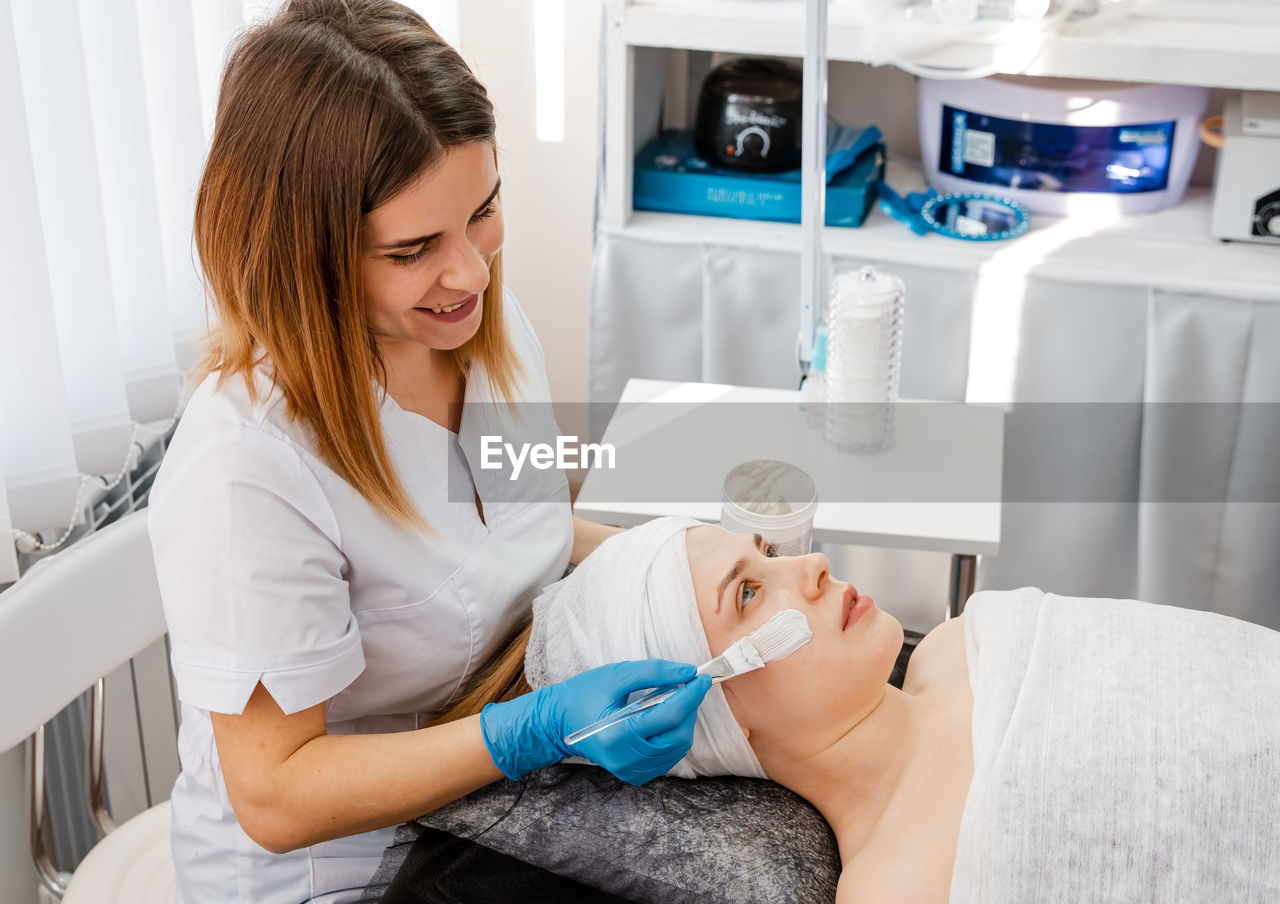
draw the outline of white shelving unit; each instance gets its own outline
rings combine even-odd
[[[1280,82],[1280,21],[1239,23],[1205,19],[1170,19],[1133,16],[1116,29],[1057,34],[1050,39],[1026,74],[1033,75],[1199,85],[1273,91]],[[720,51],[733,53],[799,56],[803,53],[803,3],[796,0],[634,0],[615,4],[614,24],[624,42],[631,45]],[[829,12],[829,59],[884,64],[887,60],[861,26],[855,10],[837,4]]]
[[[1238,297],[1280,299],[1280,251],[1270,246],[1219,242],[1207,234],[1211,203],[1209,190],[1192,186],[1178,206],[1155,213],[1119,218],[1084,236],[1068,230],[1071,224],[1057,218],[1033,217],[1033,228],[1021,239],[1000,243],[961,242],[936,235],[918,236],[874,208],[863,225],[856,229],[829,227],[824,230],[823,247],[826,254],[909,264],[926,257],[938,267],[976,271],[989,261],[1023,258],[1022,272],[1060,281],[1143,286]],[[712,235],[717,241],[750,249],[786,251],[799,248],[800,226],[795,224],[634,211],[623,228],[607,230],[657,242],[684,243],[706,241]],[[890,159],[886,172],[889,183],[902,190],[919,190],[924,181],[917,166]]]
[[[801,57],[804,44],[804,3],[799,0],[612,0],[609,7],[603,231],[661,242],[711,241],[746,248],[799,249],[801,237],[798,225],[632,211],[632,169],[635,153],[656,132],[665,86],[667,53],[680,50]],[[1181,205],[1159,213],[1120,218],[1084,236],[1069,231],[1055,218],[1034,216],[1032,231],[1017,241],[988,244],[959,242],[935,236],[918,237],[874,209],[862,228],[824,230],[823,251],[896,262],[928,257],[959,268],[976,268],[998,255],[1034,255],[1036,272],[1064,280],[1101,281],[1280,300],[1280,256],[1273,247],[1218,242],[1208,232],[1210,199],[1207,189],[1192,187]],[[1280,17],[1258,16],[1259,21],[1235,22],[1190,18],[1129,17],[1105,28],[1051,37],[1027,72],[1033,75],[1200,85],[1220,88],[1280,91]],[[886,62],[850,8],[833,4],[829,13],[829,59],[882,65]],[[907,160],[891,159],[887,179],[902,192],[923,186],[922,174]]]

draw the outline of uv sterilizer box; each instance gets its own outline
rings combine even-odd
[[[1210,97],[1206,88],[1021,77],[996,77],[972,81],[920,80],[919,117],[923,163],[929,184],[941,192],[992,192],[1008,195],[1032,212],[1060,215],[1093,209],[1135,214],[1171,206],[1181,200],[1200,145],[1198,130]]]
[[[797,170],[779,173],[739,173],[713,167],[696,154],[691,130],[665,130],[642,150],[635,161],[633,207],[639,210],[789,222],[801,221],[801,172]],[[830,226],[859,227],[876,197],[876,186],[884,172],[884,145],[877,143],[866,150],[851,166],[836,175],[827,185],[825,223]]]

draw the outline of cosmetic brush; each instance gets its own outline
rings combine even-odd
[[[697,670],[698,674],[710,675],[715,683],[750,672],[789,655],[811,640],[812,633],[803,614],[796,609],[786,609],[777,613],[758,629],[730,645],[722,654],[703,664]],[[679,687],[656,689],[607,716],[567,736],[564,740],[566,744],[573,745],[601,731],[654,706],[675,694]]]

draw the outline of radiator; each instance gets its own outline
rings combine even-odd
[[[117,826],[155,803],[166,800],[179,770],[176,742],[178,719],[177,696],[168,667],[167,637],[106,677],[104,769],[106,778],[105,802]],[[46,727],[46,776],[47,798],[45,846],[57,869],[72,872],[101,836],[89,812],[86,778],[89,734],[89,696],[88,692],[61,711]],[[67,543],[72,543],[146,505],[148,494],[173,429],[153,439],[142,448],[137,465],[111,490],[87,507],[83,524],[75,527]],[[19,554],[20,571],[55,552]]]

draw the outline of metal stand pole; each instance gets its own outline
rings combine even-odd
[[[963,613],[967,600],[974,592],[976,573],[976,556],[955,554],[952,556],[949,600],[947,619],[958,616]]]
[[[70,876],[55,867],[44,848],[45,784],[44,725],[38,728],[31,738],[30,835],[30,845],[31,855],[42,885],[58,898],[62,897],[67,888]]]
[[[100,678],[94,686],[91,701],[91,723],[88,779],[90,812],[100,831],[105,835],[113,831],[116,827],[105,805],[104,782],[104,708],[105,680]]]
[[[822,255],[822,232],[825,222],[825,166],[827,135],[827,26],[828,0],[806,0],[805,31],[805,53],[803,65],[802,182],[800,325],[797,348],[799,369],[802,375],[807,374],[811,357],[816,322],[814,306],[825,301],[825,265]]]

